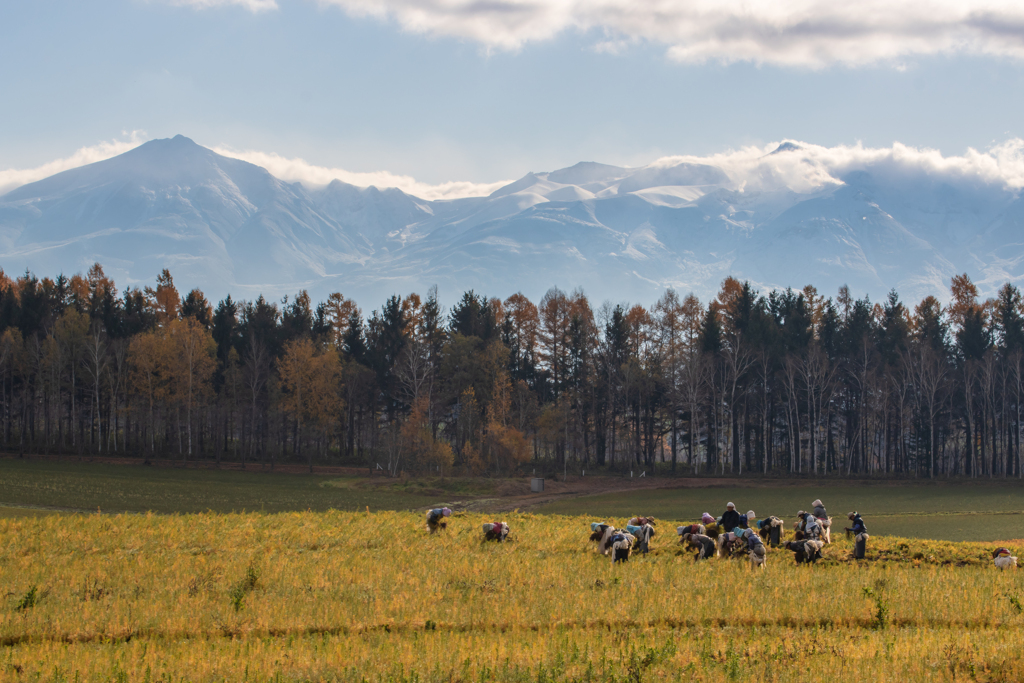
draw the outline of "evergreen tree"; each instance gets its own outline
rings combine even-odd
[[[720,323],[717,308],[716,302],[711,302],[706,310],[702,325],[700,338],[701,348],[704,353],[715,354],[722,350],[722,336]]]

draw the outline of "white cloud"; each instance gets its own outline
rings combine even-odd
[[[915,174],[946,178],[949,182],[982,184],[1015,191],[1024,188],[1024,139],[1013,138],[982,152],[969,147],[965,154],[958,156],[944,156],[939,150],[911,147],[897,142],[887,148],[868,148],[861,144],[844,146],[828,147],[790,140],[772,143],[763,147],[752,146],[708,156],[676,156],[660,158],[651,167],[668,167],[683,163],[707,164],[723,169],[735,189],[747,191],[768,191],[786,188],[796,192],[807,193],[842,182],[840,178],[851,172],[863,170],[880,179],[902,177]]]
[[[198,9],[204,9],[227,6],[239,6],[254,13],[265,11],[279,9],[276,0],[169,0],[171,4],[181,6],[192,7]]]
[[[0,170],[0,196],[22,185],[37,181],[63,171],[110,158],[128,151],[145,141],[146,135],[141,131],[123,132],[125,139],[105,141],[92,146],[82,147],[70,156],[52,161],[31,169],[12,169]]]
[[[507,180],[491,183],[477,183],[466,181],[453,181],[434,185],[421,182],[410,176],[392,174],[386,171],[370,172],[353,172],[338,168],[330,168],[314,165],[300,158],[287,158],[277,154],[258,151],[239,151],[228,148],[213,148],[218,154],[243,160],[265,168],[276,177],[289,182],[299,182],[311,186],[323,186],[335,179],[361,187],[374,186],[381,188],[393,187],[420,198],[429,200],[484,196],[512,181]]]
[[[791,140],[741,148],[707,156],[684,155],[663,157],[650,164],[646,168],[670,167],[683,163],[712,165],[724,171],[732,188],[742,191],[771,191],[786,189],[801,193],[813,192],[842,182],[841,178],[856,170],[870,171],[875,178],[904,178],[913,174],[927,175],[958,183],[973,183],[1014,191],[1024,189],[1024,139],[1012,138],[984,151],[969,149],[963,155],[945,156],[938,150],[912,147],[900,143],[884,148],[865,147],[861,144],[829,147]],[[512,181],[506,180],[490,183],[459,181],[431,184],[387,171],[359,172],[314,165],[300,158],[288,158],[275,153],[215,147],[214,152],[261,166],[280,179],[313,187],[325,185],[335,179],[361,187],[396,188],[414,196],[429,200],[485,196]],[[0,170],[0,195],[26,183],[37,181],[59,172],[112,157],[132,149],[146,140],[145,132],[133,131],[120,140],[111,140],[77,150],[74,154],[33,168]],[[775,152],[781,144],[784,151]]]
[[[319,0],[321,4],[338,6],[352,16],[393,20],[409,32],[469,39],[491,49],[517,49],[529,42],[548,40],[565,31],[601,31],[606,38],[597,49],[621,48],[622,41],[641,40],[666,46],[669,57],[680,62],[748,62],[817,68],[835,64],[860,65],[886,61],[902,67],[901,57],[955,52],[1024,58],[1024,4],[1011,0],[862,0],[853,3],[828,0],[564,0]]]
[[[241,159],[265,168],[274,176],[289,182],[299,182],[311,186],[326,185],[335,179],[362,187],[373,185],[382,188],[394,187],[418,197],[429,200],[484,196],[512,181],[507,180],[491,183],[478,183],[467,181],[454,181],[438,184],[423,183],[409,176],[393,174],[387,171],[371,172],[356,172],[313,165],[300,158],[287,158],[277,154],[258,151],[242,151],[219,147],[212,149],[220,155]],[[22,185],[40,180],[60,172],[113,157],[146,142],[146,134],[140,131],[124,132],[125,139],[108,141],[81,148],[70,156],[52,161],[31,169],[14,169],[0,170],[0,196]]]

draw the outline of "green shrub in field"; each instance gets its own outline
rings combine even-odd
[[[16,605],[15,610],[21,612],[33,608],[41,598],[41,595],[36,585],[32,585],[28,590],[21,598]]]
[[[254,564],[250,564],[246,570],[245,575],[236,583],[231,588],[229,595],[232,605],[236,612],[243,608],[245,597],[257,587],[260,573],[258,568]]]

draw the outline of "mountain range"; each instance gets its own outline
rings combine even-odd
[[[944,298],[951,275],[967,271],[988,295],[1003,282],[1024,277],[1024,204],[1014,188],[970,177],[920,171],[894,174],[882,168],[858,168],[800,190],[783,183],[740,183],[725,168],[709,163],[661,161],[645,167],[629,168],[586,162],[552,172],[530,173],[485,197],[427,201],[395,189],[361,188],[335,180],[322,188],[284,182],[259,166],[218,154],[181,136],[148,142],[116,157],[63,172],[0,196],[0,266],[11,276],[30,270],[40,276],[83,272],[98,261],[120,286],[150,284],[163,267],[170,270],[181,290],[200,287],[212,301],[230,293],[236,298],[280,297],[306,288],[316,301],[337,290],[373,309],[389,295],[423,291],[437,283],[442,299],[450,303],[466,289],[502,298],[519,290],[536,301],[551,287],[582,288],[593,301],[653,303],[667,287],[709,298],[727,275],[749,280],[762,290],[811,284],[830,296],[846,283],[853,294],[877,300],[893,287],[911,302],[931,293]],[[799,160],[801,145],[784,142],[768,161]]]

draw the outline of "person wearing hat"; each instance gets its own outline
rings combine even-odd
[[[725,532],[730,532],[740,525],[740,514],[736,511],[734,503],[729,502],[726,507],[726,511],[722,516],[720,522],[722,527]]]
[[[864,559],[866,551],[866,543],[869,538],[865,523],[857,511],[848,513],[848,519],[852,522],[852,526],[845,529],[848,536],[852,534],[855,538],[854,559]]]
[[[449,517],[452,513],[451,509],[444,507],[442,508],[432,509],[427,511],[427,524],[429,529],[432,534],[437,532],[438,530],[446,528],[446,522],[442,521],[445,518]]]

